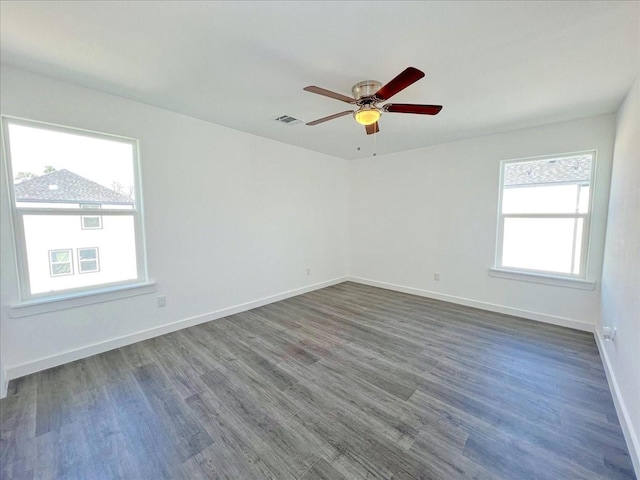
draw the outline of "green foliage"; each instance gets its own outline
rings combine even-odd
[[[18,172],[16,176],[15,177],[15,181],[18,182],[30,179],[37,177],[36,173],[30,172]]]

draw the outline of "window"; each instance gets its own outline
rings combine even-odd
[[[87,273],[96,272],[100,271],[100,261],[98,258],[98,247],[94,247],[90,248],[78,248],[78,272],[83,273]]]
[[[3,117],[3,131],[5,143],[10,202],[14,227],[21,301],[50,297],[65,298],[70,294],[95,293],[147,282],[143,241],[137,140],[34,122]],[[88,210],[98,210],[101,215],[87,215]],[[74,275],[74,250],[78,274]],[[110,260],[100,266],[100,256]],[[88,239],[93,247],[86,247]],[[62,244],[68,249],[57,249]]]
[[[501,168],[501,197],[499,213],[496,268],[500,269],[578,279],[585,278],[588,247],[592,190],[591,184],[595,163],[595,151],[568,155],[503,162]]]
[[[81,221],[82,229],[89,230],[98,229],[102,229],[102,219],[100,215],[93,216],[89,216],[85,215],[81,217]],[[80,209],[100,209],[102,206],[95,204],[80,204]]]
[[[50,276],[53,277],[73,274],[72,255],[71,249],[64,249],[62,250],[53,250],[49,251],[49,260]]]

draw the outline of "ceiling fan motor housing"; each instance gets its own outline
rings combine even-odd
[[[364,97],[370,97],[374,95],[382,86],[380,82],[372,80],[366,80],[355,84],[352,88],[352,93],[355,99],[358,100]]]

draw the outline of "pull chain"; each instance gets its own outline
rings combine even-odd
[[[373,156],[376,156],[376,138],[378,134],[378,133],[372,135],[373,139]]]

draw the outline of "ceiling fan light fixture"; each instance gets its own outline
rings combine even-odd
[[[377,122],[381,116],[381,112],[375,108],[365,106],[355,112],[354,113],[354,117],[357,122],[361,124],[366,126],[371,125]]]
[[[355,84],[352,88],[353,98],[312,85],[303,88],[308,92],[335,99],[358,107],[356,111],[349,110],[331,115],[306,123],[307,126],[314,126],[352,113],[355,120],[364,126],[367,136],[380,132],[378,122],[383,112],[425,115],[436,115],[443,109],[441,105],[405,104],[391,104],[379,105],[380,102],[385,102],[398,93],[414,83],[424,77],[424,73],[414,67],[409,67],[383,86],[379,81],[367,80]]]

